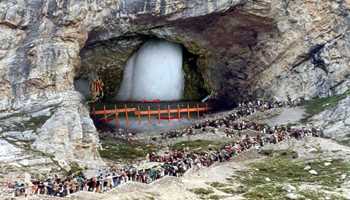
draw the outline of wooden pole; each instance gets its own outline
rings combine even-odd
[[[170,112],[170,105],[168,105],[168,120],[169,122],[171,117]]]
[[[138,121],[140,125],[141,123],[141,114],[140,111],[141,113],[140,107],[139,105],[138,108]]]
[[[189,104],[187,104],[187,111],[188,119],[191,119],[190,112],[189,107],[190,109]]]
[[[177,109],[178,113],[178,119],[180,119],[181,118],[180,107],[178,104],[177,107],[178,111]]]
[[[199,104],[197,104],[197,117],[200,118]]]
[[[151,124],[151,115],[150,110],[151,112],[150,107],[151,106],[148,106],[148,123]]]
[[[117,110],[116,104],[115,106],[114,104],[115,112],[115,124],[117,129],[119,126],[119,115],[118,117],[119,114]]]
[[[161,122],[161,118],[160,109],[160,105],[158,103],[158,121],[159,125]]]
[[[125,110],[126,124],[126,128],[130,127],[129,126],[129,122],[128,115],[127,105],[125,103],[124,108],[125,106]]]

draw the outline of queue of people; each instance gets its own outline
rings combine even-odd
[[[152,153],[148,156],[149,162],[156,162],[160,164],[149,168],[140,169],[136,166],[129,166],[119,169],[108,169],[100,170],[98,176],[91,178],[86,178],[82,173],[75,176],[70,176],[63,179],[57,176],[41,181],[33,181],[29,184],[16,182],[11,186],[14,190],[14,196],[23,195],[33,195],[40,194],[52,196],[63,197],[78,191],[103,192],[110,190],[129,181],[134,181],[148,184],[165,176],[181,176],[190,169],[199,169],[203,167],[208,167],[217,162],[222,162],[227,161],[252,148],[259,149],[263,146],[269,143],[275,144],[290,138],[301,139],[307,136],[319,137],[320,133],[316,130],[302,129],[288,129],[288,127],[280,126],[274,127],[274,131],[269,130],[264,134],[259,133],[254,136],[244,135],[238,140],[227,144],[218,149],[209,149],[208,151],[198,152],[184,149],[171,151],[160,154]]]
[[[203,166],[207,167],[217,162],[223,162],[229,160],[234,157],[241,153],[253,148],[258,150],[266,144],[276,144],[285,140],[292,138],[294,138],[298,140],[308,136],[319,137],[321,133],[315,129],[307,129],[303,128],[299,129],[295,128],[293,129],[283,126],[277,126],[272,129],[270,129],[264,134],[259,132],[254,136],[250,136],[247,134],[242,136],[236,141],[226,144],[222,148],[218,149],[210,149],[205,152],[198,152],[182,150],[178,151],[167,152],[162,155],[158,155],[154,153],[150,155],[150,161],[155,162],[160,162],[167,166],[171,168],[172,174],[169,175],[177,176],[183,174],[187,170],[194,167],[199,168]]]
[[[187,135],[192,135],[199,134],[205,132],[212,132],[214,133],[218,131],[218,129],[223,128],[233,129],[240,130],[244,130],[248,128],[248,124],[244,121],[240,124],[235,122],[240,118],[245,117],[253,114],[257,112],[263,112],[269,110],[286,106],[291,106],[295,104],[276,101],[272,102],[268,101],[256,100],[257,101],[252,101],[239,103],[237,107],[231,112],[219,117],[212,119],[206,119],[205,121],[201,122],[189,127],[180,130],[178,129],[172,130],[165,132],[160,133],[162,139],[168,139],[180,137]]]
[[[148,161],[155,164],[149,167],[141,167],[134,165],[128,165],[121,168],[117,168],[101,169],[95,177],[88,178],[82,173],[62,178],[56,175],[40,181],[34,180],[25,183],[17,182],[8,184],[8,187],[12,189],[15,196],[24,195],[35,195],[39,194],[52,196],[63,197],[79,191],[104,192],[130,181],[134,181],[144,183],[151,183],[165,176],[181,176],[191,169],[195,170],[204,167],[208,167],[218,162],[223,162],[229,160],[245,151],[252,149],[258,149],[267,144],[275,144],[281,142],[290,138],[301,139],[307,136],[311,136],[318,137],[322,134],[320,130],[303,128],[293,128],[286,126],[280,126],[270,127],[265,124],[260,124],[244,120],[238,122],[237,120],[241,117],[250,115],[256,112],[284,106],[282,103],[272,103],[257,101],[253,103],[251,102],[239,104],[238,108],[232,112],[218,119],[207,120],[203,122],[183,130],[177,131],[174,137],[178,137],[197,132],[204,132],[214,129],[223,129],[227,137],[235,138],[234,142],[230,142],[217,149],[211,148],[206,151],[194,151],[185,148],[181,150],[173,150],[160,154],[154,152],[148,155]],[[240,131],[248,129],[253,130],[255,134],[250,135],[244,134]],[[162,136],[170,137],[169,132]]]

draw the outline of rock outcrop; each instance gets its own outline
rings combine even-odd
[[[315,116],[311,119],[311,122],[315,125],[319,127],[323,130],[325,136],[328,137],[332,138],[345,143],[345,144],[350,145],[350,95],[339,102],[338,105],[328,110],[326,110]]]
[[[0,142],[5,150],[1,151],[0,160],[9,163],[19,163],[25,161],[20,167],[49,163],[63,167],[75,161],[90,166],[102,165],[97,152],[98,137],[82,95],[74,89],[74,78],[94,73],[114,71],[104,78],[106,83],[120,75],[127,58],[148,37],[157,37],[182,44],[188,51],[197,56],[198,68],[207,88],[227,104],[250,97],[263,97],[281,99],[309,98],[339,94],[349,89],[350,59],[350,47],[349,16],[350,2],[346,0],[303,1],[273,0],[214,0],[210,1],[194,0],[111,0],[107,1],[89,0],[9,0],[0,2]],[[112,92],[119,83],[112,82],[107,85]],[[5,152],[12,153],[10,157]]]

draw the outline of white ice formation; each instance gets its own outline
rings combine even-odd
[[[183,60],[182,47],[178,44],[173,43],[161,40],[151,40],[142,45],[142,46],[128,61],[125,68],[121,86],[117,94],[116,99],[120,101],[132,101],[153,100],[158,99],[162,101],[168,101],[181,100],[183,96],[184,84],[184,73],[182,69]]]

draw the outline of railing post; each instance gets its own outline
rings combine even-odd
[[[115,124],[117,129],[119,126],[119,115],[118,117],[119,114],[117,108],[116,104],[115,106],[114,104],[115,112]]]
[[[197,104],[197,117],[200,118],[200,115],[199,104]]]
[[[161,121],[161,116],[160,109],[160,105],[158,103],[158,122],[160,125]]]
[[[138,121],[140,125],[141,123],[141,113],[140,106],[138,106],[137,110],[138,108]]]
[[[189,104],[188,103],[187,106],[187,111],[188,119],[191,119],[190,112],[189,108],[190,109]]]
[[[170,112],[170,105],[168,105],[168,121],[170,122],[171,115]]]
[[[151,115],[150,110],[151,112],[150,107],[151,106],[148,106],[148,123],[151,124]]]
[[[126,104],[123,106],[125,107],[125,111],[126,123],[126,128],[130,127],[129,126],[128,112],[128,110],[126,109],[128,109]]]
[[[181,118],[180,107],[178,103],[177,107],[178,115],[178,119],[180,119]]]

